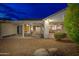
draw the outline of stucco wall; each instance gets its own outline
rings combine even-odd
[[[1,36],[5,36],[15,34],[17,33],[17,28],[15,24],[7,23],[2,23],[1,26]]]

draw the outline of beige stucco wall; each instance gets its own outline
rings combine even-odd
[[[13,34],[17,34],[17,28],[15,24],[7,23],[2,23],[1,26],[1,36],[12,35]]]

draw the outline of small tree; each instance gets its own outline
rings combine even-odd
[[[64,23],[65,29],[67,32],[67,33],[71,38],[71,39],[77,43],[79,43],[79,4],[68,4],[68,6],[66,10]]]

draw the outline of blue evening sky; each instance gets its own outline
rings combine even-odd
[[[0,4],[0,20],[2,18],[9,19],[9,18],[13,20],[23,20],[34,19],[38,19],[36,20],[42,19],[46,17],[59,11],[67,7],[67,4],[65,3],[3,3],[5,4]]]

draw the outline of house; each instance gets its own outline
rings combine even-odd
[[[64,31],[64,26],[63,25],[65,13],[65,9],[64,9],[62,10],[61,10],[56,13],[49,16],[48,17],[43,19],[44,23],[44,29],[45,27],[44,32],[44,38],[53,38],[53,33],[59,31]]]
[[[16,21],[0,21],[0,28],[1,32],[0,30],[0,36],[3,37],[14,35],[19,35],[23,37],[29,36],[36,37],[42,37],[43,36],[45,38],[53,38],[53,33],[59,31],[64,31],[63,24],[65,12],[65,9],[64,9],[60,11],[59,11],[56,13],[45,18],[41,20],[30,20]]]

